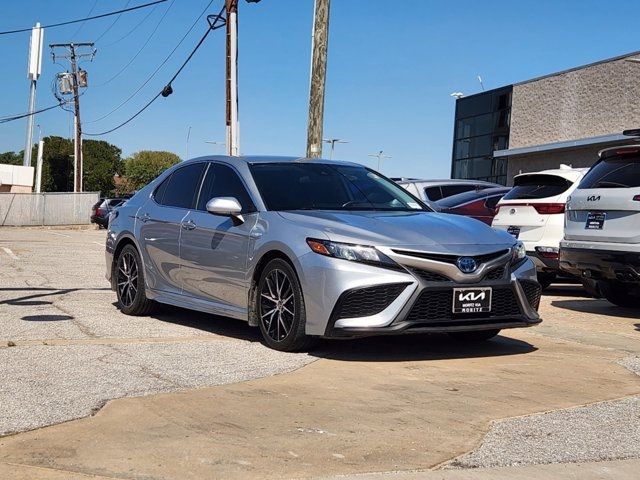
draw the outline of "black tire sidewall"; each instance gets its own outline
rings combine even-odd
[[[145,286],[144,269],[141,258],[136,248],[132,245],[126,245],[120,252],[117,259],[115,271],[114,273],[116,282],[116,291],[118,302],[118,308],[124,313],[128,315],[137,315],[144,314],[148,308],[148,302],[150,302],[146,297]],[[137,282],[138,282],[136,295],[133,302],[130,306],[125,306],[120,299],[120,293],[117,287],[118,273],[120,258],[126,253],[131,253],[134,257],[136,262],[138,274]]]
[[[259,327],[264,341],[270,348],[283,351],[295,351],[304,348],[306,318],[306,314],[302,290],[301,286],[296,273],[292,266],[287,262],[281,259],[274,259],[269,262],[262,272],[257,287],[256,301],[255,310],[258,316]],[[294,320],[290,331],[286,338],[278,342],[271,338],[268,334],[261,318],[262,315],[260,303],[260,298],[263,287],[267,277],[275,269],[285,272],[291,284],[294,295],[294,307],[295,305]]]

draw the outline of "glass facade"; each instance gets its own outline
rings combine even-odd
[[[494,150],[508,149],[512,91],[512,85],[467,97],[462,97],[456,101],[456,105],[452,162],[452,178],[486,180],[506,185],[507,160],[503,158],[493,158]]]

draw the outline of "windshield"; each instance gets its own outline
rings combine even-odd
[[[580,184],[578,188],[582,189],[603,188],[631,188],[640,186],[640,158],[636,155],[626,155],[606,159],[598,163],[589,171]]]
[[[336,165],[309,162],[305,163],[275,163],[255,164],[250,167],[255,182],[268,209],[277,211],[292,210],[360,210],[403,211],[429,210],[420,201],[393,182],[366,168],[357,166]]]
[[[572,184],[571,181],[560,176],[545,174],[534,174],[530,175],[523,175],[515,178],[514,182],[514,186],[503,198],[504,200],[539,199],[558,196],[570,188]]]

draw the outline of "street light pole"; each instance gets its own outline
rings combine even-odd
[[[331,139],[324,139],[323,141],[331,145],[330,152],[330,159],[333,159],[333,155],[336,142],[337,143],[349,143],[348,141],[340,140],[342,139],[333,138]]]
[[[386,159],[392,158],[391,156],[383,154],[383,150],[380,150],[378,153],[374,154],[370,154],[367,156],[372,157],[376,157],[377,159],[377,171],[380,171],[380,165],[381,159],[385,158]]]

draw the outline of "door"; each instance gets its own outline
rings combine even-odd
[[[181,283],[179,274],[180,266],[180,245],[181,223],[195,202],[200,181],[205,166],[204,162],[187,165],[176,170],[156,188],[150,199],[138,210],[136,223],[140,227],[137,235],[145,267],[146,278],[148,287],[155,290],[173,293],[181,293]]]
[[[203,182],[197,205],[183,221],[181,240],[181,276],[184,294],[215,303],[217,307],[227,311],[231,315],[235,314],[242,315],[246,312],[248,293],[247,263],[250,233],[257,220],[257,214],[253,203],[242,181],[236,172],[229,166],[217,163],[210,163]],[[213,197],[235,197],[242,206],[241,220],[233,217],[212,214],[206,211],[206,203]]]

